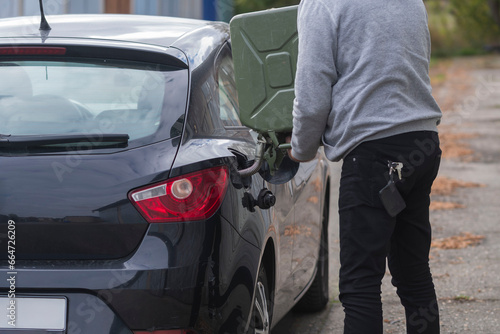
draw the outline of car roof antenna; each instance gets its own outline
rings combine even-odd
[[[44,13],[43,0],[39,0],[41,17],[41,21],[39,31],[40,29],[42,40],[42,44],[47,39],[49,34],[51,30],[51,28],[47,21]]]
[[[42,31],[50,31],[51,29],[51,28],[47,21],[44,13],[43,0],[39,0],[41,16],[41,21],[39,30]]]

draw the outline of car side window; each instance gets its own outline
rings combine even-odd
[[[226,55],[221,60],[218,69],[218,87],[220,111],[220,117],[224,126],[242,126],[238,113],[239,109],[238,104],[238,98],[234,76],[233,62],[230,56]]]

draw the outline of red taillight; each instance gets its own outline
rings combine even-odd
[[[0,56],[11,55],[49,55],[47,56],[55,55],[53,56],[60,55],[66,55],[66,48],[62,47],[0,47]]]
[[[219,208],[225,194],[228,182],[228,171],[226,166],[219,166],[173,178],[163,182],[138,189],[133,191],[129,194],[129,198],[146,220],[150,223],[161,223],[179,221],[191,221],[207,219],[213,215]]]

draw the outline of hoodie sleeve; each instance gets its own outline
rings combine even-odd
[[[321,0],[302,0],[299,8],[298,21],[299,51],[295,87],[296,98],[294,102],[293,117],[292,150],[293,157],[299,160],[306,161],[313,159],[320,145],[322,136],[325,130],[329,114],[332,108],[332,87],[337,81],[337,72],[335,62],[337,46],[336,23],[330,11]]]

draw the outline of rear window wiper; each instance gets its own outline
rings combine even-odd
[[[129,134],[75,134],[53,135],[6,135],[0,134],[0,148],[26,148],[49,147],[73,146],[72,143],[78,149],[89,149],[123,147],[127,147],[129,139]]]

